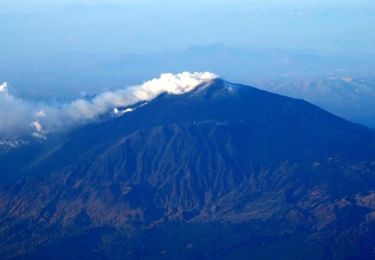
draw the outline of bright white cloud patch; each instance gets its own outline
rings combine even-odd
[[[72,126],[94,120],[99,116],[112,110],[118,107],[123,107],[132,105],[141,101],[149,101],[156,97],[162,93],[177,94],[182,94],[190,91],[200,84],[216,78],[216,75],[208,72],[201,72],[192,73],[185,72],[178,74],[163,73],[159,78],[144,82],[143,84],[126,88],[111,92],[105,92],[98,95],[90,100],[78,99],[70,103],[64,104],[58,107],[45,105],[26,101],[18,98],[10,94],[6,83],[0,84],[0,137],[6,137],[15,136],[31,132],[34,137],[44,137],[46,133],[65,129]]]
[[[7,84],[5,81],[4,83],[0,85],[0,92],[5,93],[7,92]]]
[[[30,128],[30,124],[32,121],[33,116],[34,104],[27,102],[12,95],[8,92],[8,88],[6,83],[3,83],[0,87],[0,136],[6,136],[6,137],[19,135],[25,130]]]

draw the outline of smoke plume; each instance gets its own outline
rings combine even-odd
[[[74,126],[92,121],[111,110],[119,112],[118,107],[126,107],[142,101],[149,101],[156,97],[162,93],[166,93],[178,95],[191,91],[199,84],[210,81],[216,77],[214,74],[207,72],[200,72],[192,73],[184,72],[179,74],[166,73],[157,78],[147,81],[140,85],[128,87],[114,91],[101,93],[90,100],[80,99],[75,100],[69,103],[54,106],[37,103],[18,98],[10,93],[6,83],[0,84],[0,137],[12,137],[24,134],[30,133],[36,138],[45,139],[47,134],[51,132],[63,130]],[[129,109],[124,112],[131,112]]]

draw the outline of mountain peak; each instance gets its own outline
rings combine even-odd
[[[205,82],[204,82],[198,85],[193,91],[194,93],[211,92],[232,93],[236,90],[234,89],[239,87],[239,85],[233,84],[228,82],[221,78],[215,78]]]
[[[306,102],[270,93],[247,86],[230,83],[220,79],[211,79],[182,94],[163,94],[121,116],[84,126],[63,137],[57,144],[51,144],[38,152],[23,149],[0,157],[0,169],[8,169],[11,160],[20,174],[28,177],[0,190],[0,222],[4,228],[0,229],[0,253],[18,257],[25,253],[45,255],[57,248],[67,252],[71,238],[78,240],[84,235],[96,234],[97,239],[91,247],[82,246],[83,250],[97,248],[110,255],[112,245],[117,244],[122,256],[133,250],[138,238],[149,246],[144,252],[155,249],[152,256],[160,256],[160,251],[180,250],[203,236],[204,244],[213,243],[216,252],[208,251],[209,258],[217,258],[217,252],[228,254],[228,248],[232,248],[234,252],[257,251],[261,246],[266,252],[279,249],[280,244],[298,242],[309,252],[324,252],[318,258],[324,258],[326,253],[336,255],[341,252],[343,245],[336,234],[350,242],[354,235],[357,241],[370,241],[365,253],[374,256],[374,239],[367,239],[373,229],[375,170],[375,136],[373,131],[342,119]],[[160,234],[168,236],[172,244],[160,246]],[[199,256],[200,251],[190,246],[188,256]],[[23,246],[21,251],[15,250],[19,242]],[[116,253],[108,256],[116,259]],[[244,245],[244,235],[248,236]],[[189,230],[182,233],[179,229]]]

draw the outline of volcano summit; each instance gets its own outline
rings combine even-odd
[[[349,122],[305,101],[269,93],[252,87],[230,83],[218,78],[210,78],[185,93],[163,93],[145,103],[136,103],[123,107],[127,112],[88,123],[69,132],[11,150],[0,156],[0,166],[3,182],[0,191],[0,253],[1,257],[46,258],[131,258],[184,258],[188,259],[215,258],[264,259],[375,258],[375,132],[369,128]]]

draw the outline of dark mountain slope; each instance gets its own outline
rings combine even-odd
[[[77,257],[123,257],[129,251],[132,257],[154,257],[164,252],[164,257],[175,257],[179,254],[184,257],[276,257],[275,251],[282,251],[286,258],[302,256],[333,257],[366,257],[374,255],[375,185],[375,135],[373,131],[330,114],[304,101],[284,97],[245,86],[230,84],[221,80],[216,80],[182,96],[162,95],[149,103],[124,116],[84,127],[72,133],[63,145],[43,160],[32,164],[27,171],[28,177],[14,184],[7,184],[0,190],[0,253],[5,256],[27,255],[32,256],[49,256],[54,252],[61,256],[68,249]]]

